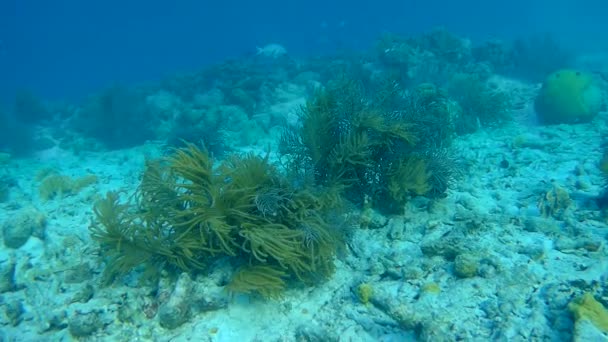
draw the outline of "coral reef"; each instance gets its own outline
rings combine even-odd
[[[74,130],[98,141],[109,149],[116,149],[134,146],[140,144],[153,137],[152,126],[156,119],[151,114],[149,105],[145,101],[144,93],[140,90],[116,85],[108,88],[96,96],[87,101],[72,119],[71,125]]]
[[[481,78],[478,74],[462,73],[457,73],[452,76],[447,86],[449,95],[458,102],[461,109],[460,116],[456,119],[457,131],[460,134],[473,132],[480,127],[495,127],[507,121],[511,120],[510,115],[511,100],[508,93],[499,89],[492,88],[490,84]]]
[[[109,148],[132,147],[123,151],[70,154],[57,148],[37,154],[33,161],[0,153],[0,192],[11,191],[2,207],[1,239],[6,247],[0,254],[1,340],[163,340],[170,336],[208,340],[508,340],[516,336],[529,340],[602,340],[604,334],[582,338],[594,319],[605,320],[605,213],[588,203],[606,184],[608,152],[596,166],[597,137],[606,136],[604,124],[531,128],[511,119],[511,103],[516,102],[519,115],[532,115],[531,100],[538,89],[532,84],[491,74],[540,73],[545,65],[524,65],[533,51],[521,49],[521,65],[513,61],[514,47],[496,40],[477,46],[443,29],[412,37],[385,36],[375,50],[295,59],[285,54],[252,54],[153,84],[102,91],[80,106],[48,107],[48,113],[41,113],[35,98],[22,96],[23,121],[11,112],[0,149],[12,154],[22,125],[36,137],[48,137],[62,147],[99,143]],[[37,192],[40,206],[52,223],[45,227],[42,215],[20,210]],[[80,196],[72,196],[96,177],[76,178],[93,169],[102,179]],[[43,168],[33,177],[42,162],[61,166],[61,172]],[[608,207],[608,190],[596,200],[601,209]],[[84,234],[89,219],[92,243]],[[101,198],[95,193],[115,189]],[[88,199],[96,201],[91,213]],[[39,113],[60,120],[45,120]]]
[[[52,118],[52,113],[42,100],[32,92],[28,90],[19,90],[15,96],[14,107],[13,111],[16,118],[21,122],[28,124],[35,124],[44,120],[48,120]]]
[[[541,82],[547,75],[556,70],[564,68],[571,67],[574,62],[574,54],[566,49],[551,35],[546,34],[544,35],[537,35],[525,38],[518,38],[512,42],[504,41],[495,38],[482,42],[473,48],[473,55],[478,62],[489,64],[496,73],[517,78],[532,82]]]
[[[29,154],[33,150],[34,142],[34,131],[31,126],[17,120],[14,115],[3,111],[0,108],[0,152],[7,153],[17,156],[21,156]]]
[[[376,47],[378,62],[387,70],[398,75],[401,83],[408,86],[414,86],[424,83],[433,83],[443,86],[450,78],[452,74],[460,72],[479,74],[485,78],[491,74],[490,67],[483,61],[478,61],[473,58],[472,44],[467,40],[457,36],[442,28],[438,28],[418,36],[404,37],[393,34],[385,34],[379,40]]]
[[[540,82],[551,73],[559,69],[571,67],[574,59],[574,54],[559,43],[554,36],[547,34],[542,35],[538,35],[527,38],[520,38],[514,41],[508,48],[508,57],[510,62],[507,68],[498,68],[497,71],[520,78],[534,82]]]

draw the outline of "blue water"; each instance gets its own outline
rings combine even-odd
[[[342,1],[224,1],[218,2],[187,0],[175,2],[132,0],[85,1],[71,0],[46,1],[42,0],[1,0],[0,6],[0,100],[10,102],[17,88],[27,88],[46,98],[61,99],[77,99],[113,82],[134,82],[152,80],[168,73],[195,69],[213,62],[254,51],[256,46],[274,42],[282,44],[294,55],[308,55],[348,48],[359,49],[369,47],[382,31],[389,31],[404,34],[419,33],[436,26],[442,26],[457,34],[477,39],[495,36],[505,39],[547,32],[552,33],[565,45],[590,50],[597,50],[608,46],[605,36],[608,28],[605,23],[606,3],[600,0],[574,1],[491,1],[476,0],[454,1]]]

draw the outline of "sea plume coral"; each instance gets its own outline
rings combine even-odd
[[[232,156],[217,165],[207,152],[189,143],[163,160],[148,162],[139,189],[131,201],[121,201],[117,193],[110,193],[95,205],[96,219],[91,227],[91,236],[100,243],[102,254],[107,260],[106,279],[111,280],[142,265],[149,275],[155,275],[154,270],[164,269],[191,272],[204,269],[218,258],[230,258],[233,264],[242,267],[234,276],[230,288],[234,290],[252,291],[267,296],[281,288],[284,280],[291,278],[308,283],[333,273],[333,258],[338,248],[343,242],[344,234],[329,223],[329,216],[333,219],[339,210],[340,196],[327,195],[327,190],[305,186],[297,187],[264,157],[249,154]]]

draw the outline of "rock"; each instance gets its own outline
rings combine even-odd
[[[73,337],[85,337],[89,336],[98,330],[103,327],[103,323],[101,319],[101,314],[97,311],[82,313],[77,311],[69,318],[68,325],[68,329],[70,333]]]
[[[193,286],[192,280],[187,273],[182,273],[179,278],[171,295],[168,301],[160,306],[158,313],[159,324],[163,327],[169,329],[174,329],[182,325],[190,318],[191,310],[190,306],[191,302],[190,296],[192,292]]]
[[[423,254],[428,257],[441,256],[449,260],[452,260],[458,255],[467,249],[463,244],[461,237],[453,236],[444,236],[446,237],[435,238],[431,238],[423,240],[420,247]]]
[[[11,260],[0,265],[0,293],[12,291],[15,289],[15,263]]]
[[[67,315],[64,310],[58,309],[60,310],[45,311],[42,315],[41,319],[42,323],[39,327],[38,333],[40,334],[46,332],[56,330],[62,330],[67,328]]]
[[[67,271],[66,272],[63,281],[67,284],[74,284],[81,283],[92,278],[93,271],[89,265],[84,263],[75,266],[75,267]]]
[[[87,302],[94,296],[95,290],[90,284],[85,284],[82,288],[73,295],[70,301],[71,303],[82,302],[80,303],[85,303]]]
[[[192,310],[199,312],[215,311],[224,308],[228,306],[228,298],[226,295],[224,287],[217,284],[217,282],[207,276],[205,279],[197,281],[191,292],[191,302]]]
[[[46,224],[46,220],[43,214],[36,210],[31,208],[29,209],[25,209],[19,212],[9,220],[5,221],[2,226],[2,230],[5,246],[16,249],[20,247],[26,243],[30,236],[34,235],[39,237],[44,236],[44,231]]]
[[[461,278],[469,278],[477,276],[478,266],[478,261],[476,257],[467,253],[463,253],[465,254],[460,254],[455,258],[454,263],[454,271],[455,275]]]
[[[340,339],[339,337],[332,334],[328,331],[316,325],[301,325],[296,329],[295,336],[297,341],[308,342],[326,342],[339,341]]]
[[[22,302],[18,300],[12,300],[5,304],[5,315],[9,322],[12,326],[16,326],[20,324],[23,318],[24,308]]]

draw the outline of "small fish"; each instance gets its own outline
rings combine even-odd
[[[275,58],[275,59],[283,56],[287,54],[287,50],[281,45],[280,44],[272,43],[273,44],[269,44],[262,47],[256,47],[257,50],[256,55],[258,55],[266,57]]]

